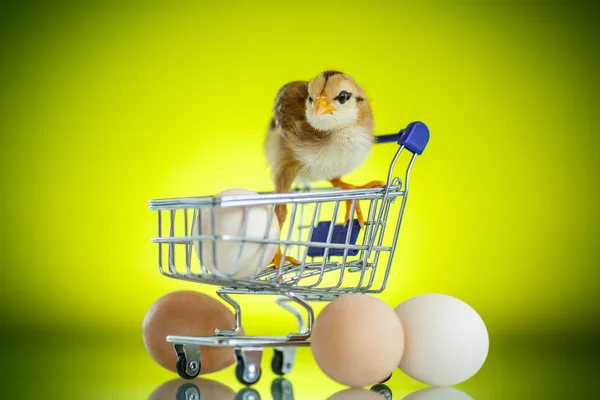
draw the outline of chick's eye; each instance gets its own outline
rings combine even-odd
[[[348,100],[350,99],[351,95],[352,94],[345,91],[342,91],[338,94],[337,99],[341,104],[343,104]]]
[[[313,100],[311,96],[309,96],[308,99],[309,103],[311,103],[312,105],[313,101]]]

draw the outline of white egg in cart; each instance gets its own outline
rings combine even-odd
[[[277,250],[277,245],[271,244],[223,240],[218,239],[222,236],[241,237],[248,239],[268,239],[274,241],[279,240],[280,229],[276,216],[269,216],[269,206],[259,205],[255,205],[247,207],[220,207],[201,209],[194,223],[192,231],[194,236],[216,236],[217,240],[194,241],[194,249],[202,264],[209,272],[229,278],[248,278],[259,272],[271,262]],[[244,189],[230,189],[219,193],[214,197],[237,196],[248,196],[259,195],[255,192]],[[269,227],[269,219],[271,219],[271,223]]]

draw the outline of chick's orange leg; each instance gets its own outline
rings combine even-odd
[[[277,252],[274,257],[272,263],[276,269],[280,267],[282,265],[288,264],[289,263],[295,265],[300,265],[300,263],[294,258],[290,256],[285,256],[285,258],[284,258],[281,250],[281,246],[279,246]],[[282,263],[282,258],[283,260],[283,264]]]
[[[381,181],[372,181],[364,185],[355,185],[351,184],[341,181],[341,179],[337,178],[330,180],[330,183],[336,187],[346,190],[351,189],[363,189],[372,188],[385,185],[385,182]]]
[[[282,264],[282,258],[283,260],[283,265],[290,263],[294,265],[299,265],[300,263],[294,258],[290,256],[285,256],[284,260],[281,248],[279,245],[277,251],[271,263],[275,268],[279,268]],[[287,215],[287,204],[278,204],[275,209],[276,216],[277,216],[280,228],[282,227]]]
[[[356,201],[355,210],[357,217],[359,223],[361,227],[364,227],[364,221],[362,212],[359,201]],[[352,219],[351,212],[353,200],[345,200],[346,204],[345,221],[346,223]]]
[[[275,208],[275,213],[277,217],[280,229],[283,225],[285,221],[287,214],[287,205],[285,204],[278,204]]]
[[[372,188],[385,185],[385,182],[379,181],[372,181],[364,185],[359,186],[355,185],[349,184],[340,180],[338,177],[329,181],[334,186],[344,190],[353,189],[361,189]],[[357,216],[358,221],[360,226],[363,228],[365,223],[359,201],[356,201],[355,211]],[[345,221],[348,222],[353,216],[350,215],[350,211],[352,206],[352,200],[346,200],[346,210]]]
[[[385,182],[381,181],[372,181],[364,185],[359,186],[355,186],[355,188],[362,189],[372,188],[377,187],[384,186],[385,184]]]

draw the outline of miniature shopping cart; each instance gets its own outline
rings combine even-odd
[[[296,347],[310,346],[311,329],[315,318],[311,302],[326,302],[346,293],[381,293],[386,286],[397,245],[400,227],[407,199],[411,169],[417,156],[422,154],[429,140],[429,129],[422,122],[413,122],[397,134],[378,136],[377,143],[397,142],[400,146],[392,160],[384,187],[346,190],[302,187],[285,194],[261,193],[256,195],[182,198],[155,200],[149,201],[149,208],[158,214],[158,236],[151,240],[157,244],[160,273],[168,277],[218,286],[217,294],[235,309],[235,325],[233,329],[217,329],[213,337],[169,336],[165,339],[173,344],[177,356],[176,369],[183,379],[193,379],[201,372],[200,353],[203,346],[230,347],[234,349],[237,362],[235,373],[241,384],[252,385],[261,377],[261,360],[264,347],[275,348],[271,366],[275,374],[282,375],[290,372],[294,363]],[[283,255],[294,256],[300,264],[287,263],[279,267],[257,268],[252,277],[238,278],[235,270],[228,273],[206,267],[192,250],[199,243],[215,245],[225,242],[238,242],[240,249],[251,244],[280,246]],[[192,229],[202,216],[214,219],[215,209],[230,207],[243,209],[246,215],[251,207],[267,207],[269,221],[276,217],[275,210],[280,203],[288,206],[288,217],[280,232],[280,238],[273,240],[266,232],[264,238],[246,235],[248,218],[244,218],[242,233],[238,235],[208,234]],[[284,336],[237,336],[241,329],[241,306],[230,296],[242,294],[274,295],[277,303],[296,317],[300,331]],[[350,215],[354,215],[358,201],[362,205],[365,224],[359,224],[357,220],[345,221],[344,207],[351,207]],[[406,155],[406,166],[402,178],[394,176],[395,166]]]

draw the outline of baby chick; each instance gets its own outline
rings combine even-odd
[[[265,143],[265,153],[271,169],[276,192],[284,193],[289,191],[293,183],[307,183],[326,180],[341,189],[368,188],[384,185],[379,181],[374,181],[362,186],[351,185],[342,181],[341,177],[353,171],[364,162],[370,151],[374,140],[374,124],[371,110],[363,90],[350,76],[338,71],[325,71],[309,81],[297,81],[289,83],[281,88],[275,100],[273,115]],[[277,205],[276,212],[281,227],[285,220],[287,212],[286,204]],[[358,201],[355,207],[359,225],[364,226],[364,220]],[[273,261],[277,267],[281,264],[282,255],[279,249]],[[350,219],[351,201],[346,201],[346,221]],[[299,264],[293,257],[286,257],[284,261]]]

